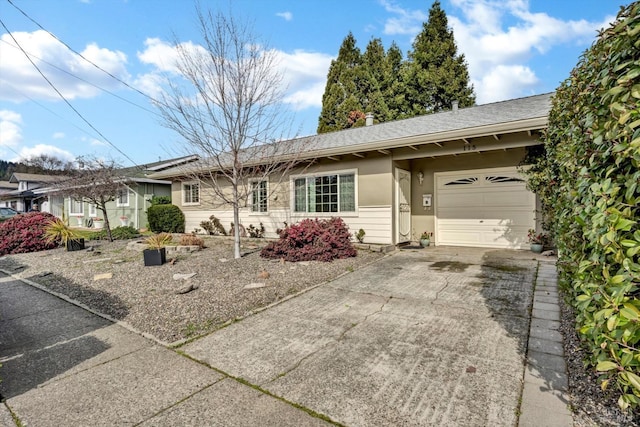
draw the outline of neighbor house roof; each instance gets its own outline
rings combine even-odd
[[[177,158],[159,161],[120,169],[117,171],[123,176],[129,178],[140,178],[145,178],[151,173],[177,166],[182,165],[198,160],[200,158],[195,155],[190,155]]]
[[[385,150],[429,144],[439,144],[445,141],[464,140],[499,134],[538,130],[546,127],[553,93],[538,95],[463,108],[415,117],[406,119],[300,138],[288,141],[287,153],[302,159],[335,156],[379,150]],[[185,167],[179,166],[151,174],[155,178],[164,178],[183,174],[207,161],[205,159]],[[253,157],[248,153],[247,158]]]
[[[7,181],[0,181],[0,191],[6,190],[10,190],[17,189],[18,187],[18,183],[14,183]]]
[[[41,183],[47,183],[60,181],[64,176],[56,175],[35,174],[29,173],[19,173],[17,172],[12,174],[9,181],[11,183],[17,183],[23,181]]]

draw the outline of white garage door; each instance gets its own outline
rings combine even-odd
[[[503,168],[451,172],[435,174],[436,194],[436,241],[438,245],[508,248],[528,248],[527,237],[528,229],[535,227],[535,195],[526,189],[523,177],[516,171],[515,167]]]

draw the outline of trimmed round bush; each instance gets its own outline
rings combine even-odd
[[[287,227],[281,231],[279,240],[268,244],[261,252],[261,257],[275,259],[284,259],[291,262],[316,260],[321,261],[328,261],[356,256],[357,253],[351,242],[351,235],[344,221],[339,216],[328,219],[307,219]]]
[[[177,205],[169,204],[159,204],[150,206],[147,211],[149,226],[154,233],[159,233],[163,232],[170,233],[184,233],[185,229],[185,218],[183,213]]]
[[[24,253],[33,252],[56,248],[58,243],[46,241],[45,232],[45,227],[57,217],[45,212],[31,212],[17,215],[12,218],[0,223],[0,256],[10,254]]]

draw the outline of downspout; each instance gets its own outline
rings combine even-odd
[[[134,191],[135,197],[135,213],[136,211],[135,218],[135,229],[139,229],[138,225],[139,223],[139,216],[138,203],[139,195],[137,191]]]

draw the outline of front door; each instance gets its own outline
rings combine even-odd
[[[396,168],[396,207],[395,211],[397,236],[396,243],[402,243],[411,241],[411,207],[410,203],[411,191],[411,175],[409,171]]]

